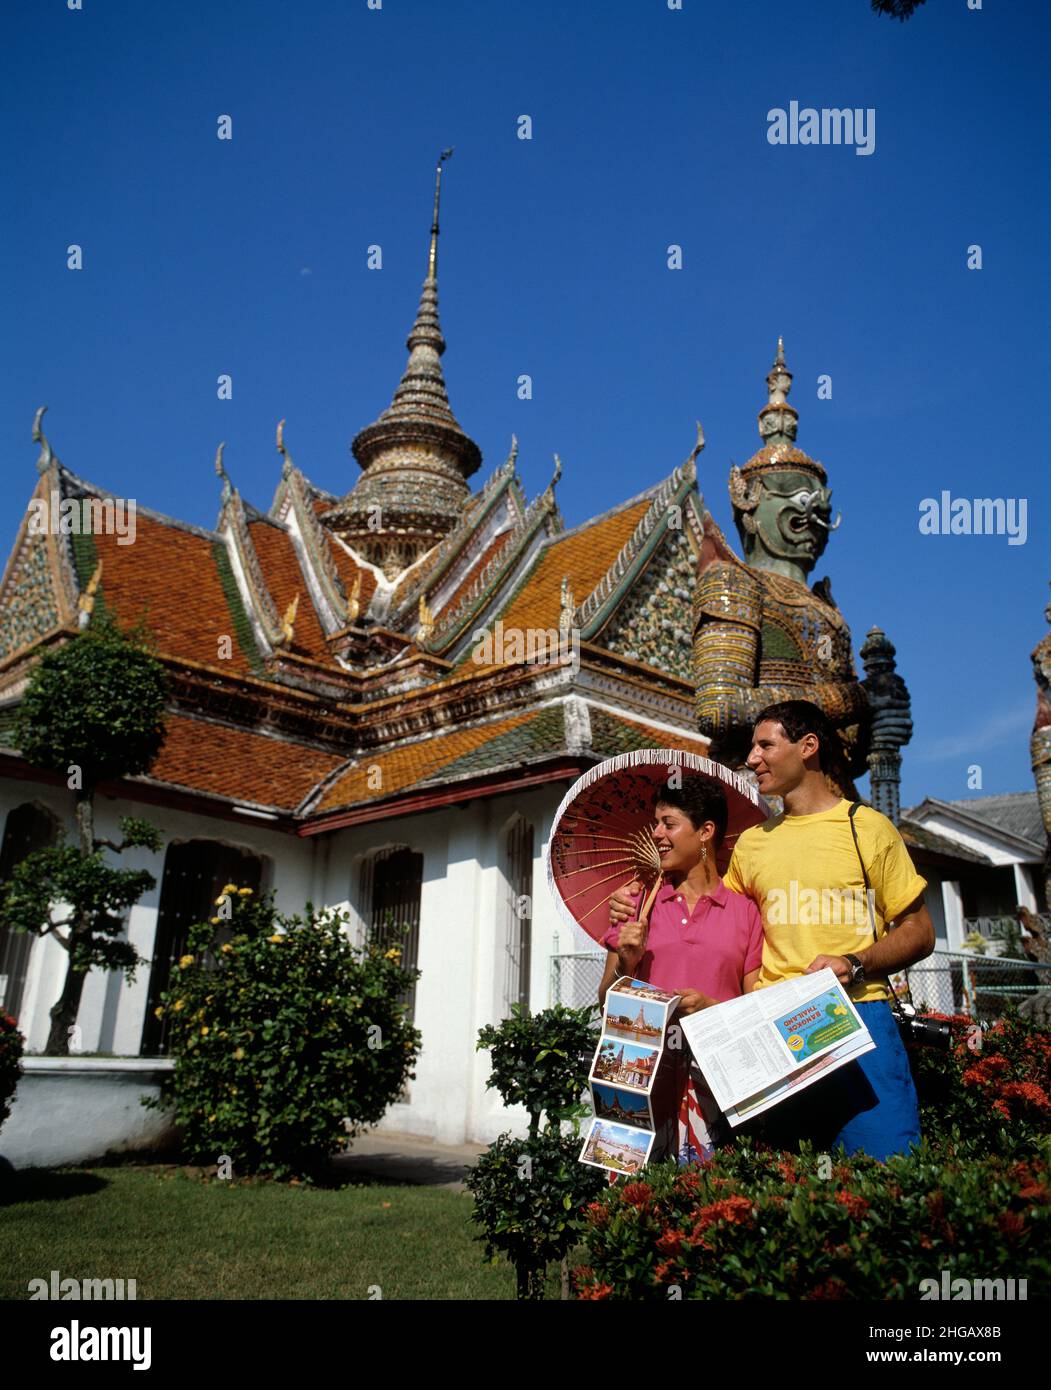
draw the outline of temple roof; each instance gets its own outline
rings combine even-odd
[[[644,745],[707,747],[694,730],[688,663],[689,580],[702,539],[703,515],[692,458],[658,484],[568,531],[563,528],[552,485],[529,503],[516,472],[517,445],[469,502],[453,531],[393,581],[324,525],[335,501],[294,466],[279,429],[282,475],[267,513],[244,500],[218,454],[221,496],[216,528],[197,527],[137,505],[133,544],[112,533],[32,535],[23,521],[0,590],[0,742],[36,658],[88,622],[87,582],[124,628],[144,619],[173,687],[165,742],[150,772],[125,784],[150,800],[195,797],[225,808],[253,807],[307,833],[341,816],[364,820],[443,798],[478,794],[504,779],[562,780],[605,756]],[[496,634],[502,631],[574,632],[577,650],[554,657],[530,650],[474,660],[480,633]],[[113,494],[66,469],[47,449],[34,498],[111,499]]]

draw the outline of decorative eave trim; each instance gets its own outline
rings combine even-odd
[[[634,531],[594,590],[575,610],[573,626],[580,630],[582,640],[594,637],[613,614],[628,590],[669,530],[667,516],[668,509],[673,505],[683,506],[691,492],[696,492],[696,469],[690,462],[677,468],[654,492],[649,506]]]
[[[347,625],[348,619],[347,595],[332,556],[329,536],[311,505],[304,476],[293,466],[287,470],[286,482],[291,503],[291,525],[286,520],[309,593],[326,636],[330,636]]]
[[[465,592],[456,608],[438,621],[426,644],[428,650],[445,654],[455,645],[469,626],[477,627],[481,616],[506,587],[506,578],[517,570],[521,559],[528,554],[531,543],[543,529],[547,538],[547,522],[552,513],[558,511],[553,494],[549,489],[530,504],[518,526],[512,531],[510,539],[479,573]]]
[[[298,827],[296,834],[304,837],[335,831],[346,827],[439,809],[446,806],[497,795],[547,783],[576,780],[593,761],[589,754],[572,755],[562,752],[544,756],[530,765],[528,761],[513,766],[511,771],[498,771],[422,792],[409,792],[381,802],[359,803],[355,806],[322,815]]]
[[[280,618],[264,577],[260,562],[249,532],[243,503],[237,488],[231,488],[229,496],[225,499],[220,517],[223,527],[221,538],[227,545],[235,578],[247,613],[264,656],[270,656],[282,637]]]
[[[463,554],[466,546],[504,495],[509,492],[514,501],[518,524],[522,519],[526,509],[516,473],[517,444],[513,443],[508,459],[496,468],[477,496],[470,511],[439,544],[431,567],[414,582],[398,600],[389,616],[390,626],[398,626],[415,615],[420,596],[432,593]]]

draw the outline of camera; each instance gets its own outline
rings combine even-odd
[[[895,1012],[902,1041],[908,1045],[931,1047],[948,1050],[951,1044],[951,1026],[948,1021],[916,1014],[913,1006],[899,1004]]]

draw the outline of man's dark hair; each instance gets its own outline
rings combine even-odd
[[[725,794],[721,783],[708,777],[687,773],[682,778],[682,787],[664,786],[655,798],[654,806],[665,805],[674,807],[686,815],[696,830],[707,821],[714,821],[715,829],[714,844],[717,849],[722,843],[727,828],[728,812]]]
[[[839,740],[831,721],[821,708],[812,702],[804,700],[788,700],[769,705],[759,712],[753,723],[753,731],[761,722],[768,721],[780,724],[787,739],[794,743],[799,742],[809,732],[819,738],[818,765],[822,773],[837,775],[843,771],[843,756]]]

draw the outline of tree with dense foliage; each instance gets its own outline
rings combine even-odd
[[[60,843],[31,853],[14,870],[0,890],[0,910],[8,927],[55,939],[69,955],[61,994],[51,1010],[47,1055],[66,1055],[76,1021],[86,973],[90,968],[123,969],[130,979],[140,958],[124,935],[127,911],[156,881],[146,870],[114,869],[102,858],[104,848],[119,853],[138,846],[157,852],[161,842],[158,831],[145,820],[122,817],[120,843],[94,836],[94,797],[99,784],[146,772],[165,738],[163,716],[168,686],[163,666],[149,648],[149,636],[142,627],[123,633],[104,608],[98,607],[89,627],[38,661],[16,713],[12,740],[26,762],[63,776],[73,794],[77,844]]]

